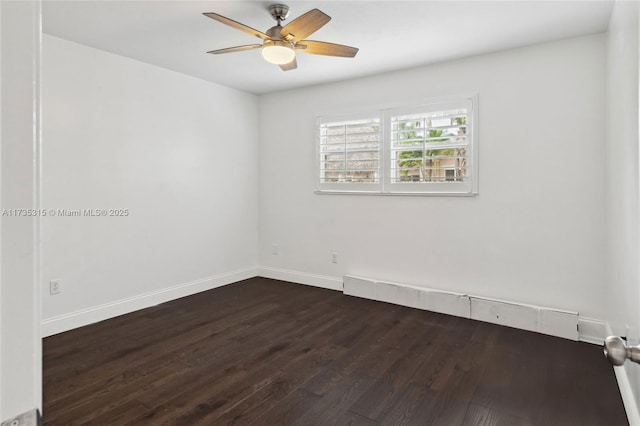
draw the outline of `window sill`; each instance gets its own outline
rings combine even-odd
[[[320,195],[336,195],[381,196],[406,196],[449,197],[474,197],[478,195],[478,193],[460,192],[388,192],[366,191],[347,191],[325,190],[315,190],[314,193]]]

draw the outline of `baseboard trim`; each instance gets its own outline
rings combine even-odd
[[[607,334],[607,323],[601,320],[585,317],[579,317],[578,321],[579,327],[579,341],[598,345],[602,345]]]
[[[43,320],[41,324],[41,332],[43,338],[132,312],[180,298],[247,279],[257,276],[257,268],[251,267],[180,284],[160,290],[80,310]]]
[[[187,296],[258,276],[334,290],[342,291],[343,287],[342,278],[311,274],[298,271],[262,266],[258,266],[230,272],[177,285],[160,290],[80,310],[43,320],[41,324],[41,334],[43,338],[146,308]]]
[[[613,367],[614,371],[625,409],[630,426],[640,426],[640,414],[636,400],[631,386],[629,374],[627,368],[632,368],[632,363],[628,360],[624,365],[617,367]],[[613,333],[609,324],[605,322],[605,330],[607,335],[612,335]]]
[[[630,426],[640,426],[640,415],[633,393],[625,366],[621,366],[619,367],[613,367],[618,384],[625,409]]]
[[[256,266],[180,284],[160,290],[77,311],[43,320],[41,324],[42,338],[149,307],[183,297],[258,276],[338,291],[344,291],[343,278],[314,274],[293,270],[264,266]],[[607,326],[606,322],[596,319],[584,317],[579,317],[579,341],[601,345],[607,333]]]
[[[270,267],[262,266],[257,267],[257,276],[285,281],[317,287],[339,291],[343,291],[343,281],[342,277],[335,277],[313,274],[297,271]]]

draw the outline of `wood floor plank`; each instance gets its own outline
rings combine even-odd
[[[276,426],[293,425],[308,426],[300,421],[301,415],[317,404],[321,397],[302,389],[298,388],[284,399],[278,404],[267,411],[259,418],[249,425],[262,426]]]
[[[472,404],[470,405],[462,424],[464,426],[530,426],[535,424],[527,420],[514,415],[502,412],[498,410]]]
[[[599,347],[485,323],[347,296],[337,292],[262,278],[254,278],[46,338],[43,344],[44,424],[64,426],[86,424],[97,425],[388,425],[611,425],[626,424],[626,417],[612,369],[605,361]]]
[[[368,376],[357,373],[353,373],[339,382],[327,393],[321,397],[314,405],[310,406],[300,415],[296,421],[305,425],[333,425],[342,422],[348,412],[350,412],[350,408],[357,399],[368,390],[375,380]]]
[[[291,393],[295,391],[303,380],[313,374],[337,356],[344,352],[347,348],[333,345],[324,347],[319,351],[315,352],[312,357],[302,359],[290,364],[273,377],[273,381],[269,384],[223,413],[215,419],[215,423],[228,425],[241,424],[248,424],[258,420],[265,413],[277,405]]]
[[[414,344],[405,351],[396,350],[396,355],[384,370],[383,374],[373,376],[378,379],[372,387],[356,401],[351,408],[353,412],[358,413],[371,419],[379,420],[393,405],[397,404],[409,383],[413,378],[415,373],[427,359],[425,355],[429,349],[429,342],[424,333],[415,332],[414,340],[408,337],[404,339]]]

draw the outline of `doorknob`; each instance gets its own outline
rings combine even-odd
[[[633,362],[640,363],[640,345],[634,346],[627,346],[626,342],[621,338],[617,336],[610,336],[605,339],[603,350],[605,356],[612,365],[617,366],[623,365],[626,359],[630,359]]]

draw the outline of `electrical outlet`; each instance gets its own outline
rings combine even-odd
[[[334,252],[331,255],[331,262],[335,264],[339,263],[338,262],[338,254]]]
[[[279,246],[277,244],[273,244],[272,247],[272,255],[279,255]]]
[[[60,280],[51,280],[50,283],[50,295],[54,295],[62,293],[61,292],[61,285]]]

